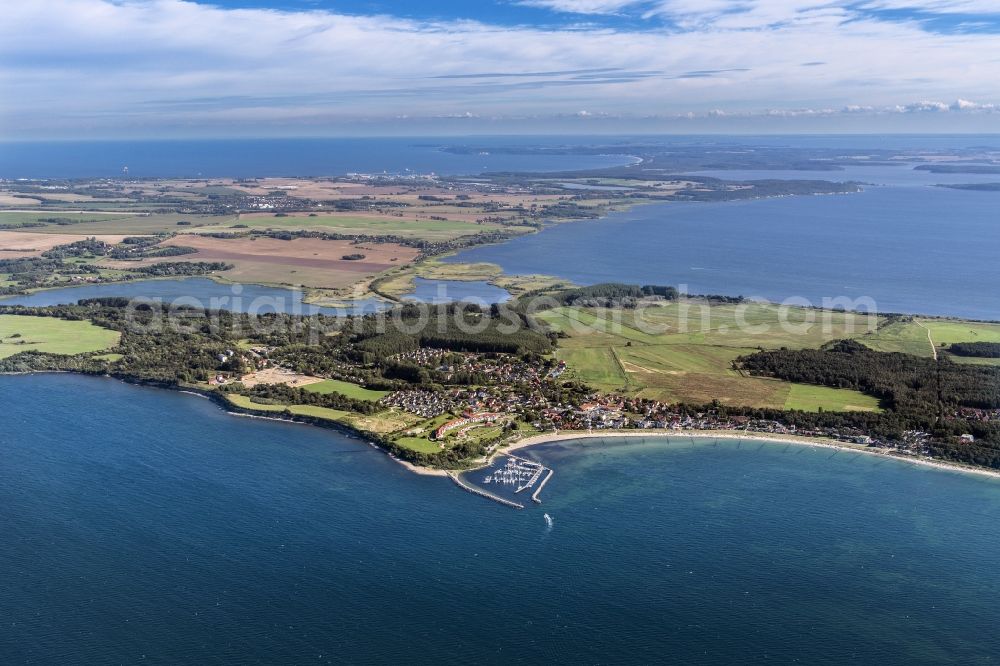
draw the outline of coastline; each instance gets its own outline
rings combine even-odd
[[[793,435],[733,430],[685,430],[579,431],[559,431],[531,435],[499,446],[484,459],[477,459],[469,468],[448,470],[441,468],[422,466],[400,458],[387,448],[378,444],[379,437],[346,424],[315,417],[288,417],[274,413],[241,408],[229,402],[219,393],[189,386],[169,386],[148,382],[133,381],[127,378],[104,374],[90,376],[113,380],[135,386],[165,390],[209,400],[230,416],[249,418],[332,429],[363,442],[380,451],[412,473],[424,476],[445,478],[482,469],[490,465],[497,456],[511,454],[516,451],[555,442],[567,442],[598,439],[655,438],[719,439],[805,446],[880,457],[908,464],[957,473],[968,474],[1000,480],[1000,470],[974,467],[948,461],[919,457],[907,457],[885,450],[829,439]],[[54,374],[83,374],[70,371],[53,370],[10,373],[0,373],[0,376],[20,376]]]
[[[854,445],[835,440],[792,435],[774,435],[766,433],[729,430],[708,431],[704,430],[642,430],[623,432],[610,431],[606,432],[567,431],[533,435],[499,448],[490,456],[489,461],[498,455],[503,455],[519,450],[551,443],[598,439],[627,438],[675,438],[745,440],[766,443],[788,444],[813,447],[880,457],[904,463],[946,471],[977,475],[1000,480],[1000,470],[973,467],[947,461],[917,457],[906,457],[894,454],[885,449],[875,449],[861,445]]]

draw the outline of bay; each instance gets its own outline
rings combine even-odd
[[[524,451],[555,469],[540,506],[517,512],[463,492],[445,479],[413,475],[368,444],[333,431],[229,416],[206,399],[73,375],[0,377],[0,398],[5,406],[0,438],[0,574],[6,582],[0,601],[0,661],[7,663],[539,663],[834,663],[927,664],[984,662],[997,658],[1000,578],[993,553],[1000,538],[1000,485],[995,480],[820,449],[771,444],[657,439],[555,443]]]

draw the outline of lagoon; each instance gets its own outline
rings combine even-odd
[[[43,290],[31,294],[0,298],[0,305],[15,305],[38,307],[72,304],[84,299],[119,297],[141,300],[150,299],[177,307],[190,306],[207,309],[249,312],[257,314],[280,313],[305,315],[324,314],[330,316],[374,312],[385,307],[385,303],[374,299],[358,301],[345,308],[319,307],[303,302],[303,291],[249,284],[234,284],[218,282],[205,278],[182,279],[163,279],[101,284]]]
[[[918,186],[871,187],[856,195],[805,196],[718,203],[666,203],[641,206],[600,219],[551,225],[541,232],[496,245],[471,248],[444,260],[456,263],[488,262],[498,264],[509,274],[549,274],[585,285],[607,282],[685,286],[690,293],[754,297],[780,302],[793,298],[819,306],[828,298],[873,300],[880,312],[918,313],[1000,320],[1000,303],[995,290],[1000,281],[1000,216],[1000,194]]]
[[[420,302],[435,304],[455,302],[467,302],[482,305],[487,305],[504,302],[510,299],[510,295],[506,290],[484,281],[432,280],[418,277],[414,278],[415,288],[413,292],[404,296],[404,300],[414,300]]]

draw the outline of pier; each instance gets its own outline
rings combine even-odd
[[[503,505],[518,509],[526,508],[521,504],[505,499],[481,489],[467,484],[462,481],[456,473],[449,473],[448,476],[461,488],[471,493],[491,500],[499,503]]]

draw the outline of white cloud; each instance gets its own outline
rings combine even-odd
[[[581,118],[585,108],[589,119],[664,117],[708,117],[713,108],[728,118],[749,115],[799,117],[878,114],[935,110],[935,103],[912,100],[956,99],[938,110],[991,116],[1000,96],[996,67],[1000,59],[1000,36],[987,34],[944,35],[928,33],[916,25],[859,18],[844,23],[844,8],[810,9],[795,1],[669,0],[658,5],[689,21],[690,29],[628,32],[576,26],[569,30],[493,26],[471,21],[424,22],[385,17],[348,16],[324,11],[229,10],[178,0],[36,0],[7,5],[0,27],[0,133],[6,136],[184,132],[321,133],[363,122],[369,128],[381,120],[435,118],[471,125],[497,118]],[[617,11],[635,4],[611,0],[550,0],[583,11]],[[729,12],[738,3],[745,11]]]
[[[613,14],[627,8],[642,4],[641,0],[520,0],[517,4],[528,6],[538,7],[560,12],[582,14]]]
[[[865,12],[884,10],[896,10],[932,15],[987,15],[1000,16],[1000,7],[995,0],[521,0],[517,3],[561,12],[596,15],[638,13],[646,18],[664,17],[687,29],[709,26],[716,29],[753,29],[791,22],[798,23],[832,19],[839,21],[857,17]]]

